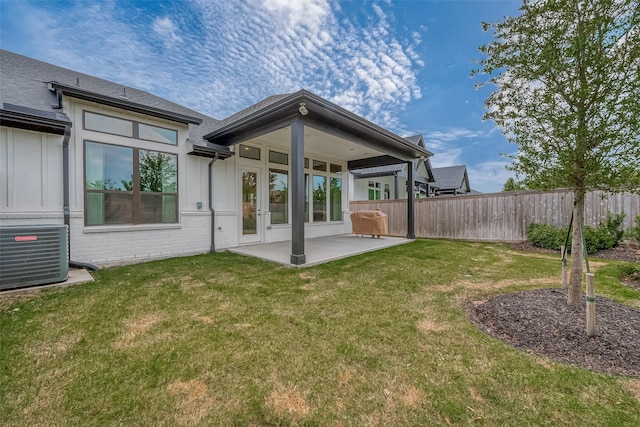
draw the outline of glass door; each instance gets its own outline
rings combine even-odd
[[[260,169],[247,167],[241,167],[241,181],[241,234],[240,239],[242,243],[261,242],[261,237],[262,217],[261,212]]]

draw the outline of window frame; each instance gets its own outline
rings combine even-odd
[[[92,139],[83,139],[83,183],[84,223],[85,227],[112,227],[138,225],[146,226],[161,225],[174,225],[180,223],[179,208],[180,203],[179,196],[179,155],[176,153],[139,147],[96,141]],[[132,191],[108,190],[95,190],[87,188],[87,145],[88,143],[106,146],[130,149],[132,158]],[[167,192],[152,192],[140,190],[140,151],[165,154],[175,158],[175,193]],[[88,224],[88,195],[91,194],[130,194],[132,198],[131,205],[131,222],[112,224]],[[171,196],[175,198],[175,209],[174,211],[175,221],[171,222],[143,222],[142,199],[143,195],[148,195]]]
[[[177,129],[160,126],[146,122],[123,118],[107,114],[100,113],[89,110],[82,110],[82,126],[83,130],[93,132],[133,139],[152,142],[172,146],[179,146],[179,134]],[[100,130],[87,128],[87,114],[109,118],[131,123],[132,127],[132,135],[128,135]],[[175,143],[144,138],[140,137],[140,125],[171,131],[175,133]]]
[[[340,214],[341,219],[333,220],[331,218],[333,211],[331,191],[331,179],[337,179],[341,181],[340,202],[340,211],[344,205],[344,185],[345,181],[343,172],[345,168],[343,164],[312,156],[309,158],[305,157],[305,197],[309,196],[305,203],[305,222],[312,224],[338,224],[344,222],[344,215]],[[325,177],[325,201],[324,220],[313,220],[313,207],[314,201],[313,197],[314,183],[314,176]],[[319,165],[323,166],[326,170],[320,170],[315,167]],[[331,169],[337,170],[332,173]]]

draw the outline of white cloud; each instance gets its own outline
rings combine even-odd
[[[423,96],[416,76],[425,63],[417,52],[424,29],[400,35],[393,32],[393,5],[385,2],[364,3],[358,8],[348,8],[327,0],[246,0],[234,2],[213,2],[206,0],[192,0],[169,5],[154,15],[150,8],[132,8],[130,4],[112,1],[89,3],[64,3],[59,11],[46,2],[16,2],[11,4],[12,14],[25,22],[21,36],[33,52],[22,53],[76,70],[143,89],[221,119],[272,94],[292,92],[305,88],[384,127],[397,131],[401,128],[398,117],[410,102]],[[366,13],[364,18],[346,14],[348,9]]]
[[[437,150],[433,149],[427,145],[427,149],[428,149],[434,153],[434,156],[430,158],[432,166],[437,168],[458,165],[462,164],[461,157],[462,159],[463,149],[459,147],[450,147],[445,149]]]
[[[482,192],[495,192],[501,189],[508,178],[515,178],[515,175],[511,172],[505,169],[509,162],[494,161],[492,162],[484,162],[472,166],[468,166],[467,170],[471,187],[475,190]]]
[[[182,41],[181,37],[177,35],[178,28],[174,22],[168,17],[154,19],[152,26],[153,30],[163,39],[165,43],[170,44]]]

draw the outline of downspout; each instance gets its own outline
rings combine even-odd
[[[71,126],[65,126],[63,141],[63,209],[64,223],[67,227],[69,235],[68,248],[68,263],[70,267],[77,268],[81,268],[93,271],[99,271],[98,267],[92,264],[75,261],[71,261],[71,237],[70,218],[69,185],[70,181],[69,176],[69,142],[71,134]]]
[[[212,181],[213,177],[212,172],[212,167],[215,162],[219,157],[219,153],[216,152],[213,158],[208,165],[208,179],[209,183],[208,200],[209,210],[211,214],[211,240],[210,253],[216,253],[215,246],[215,211],[213,207],[213,185]]]

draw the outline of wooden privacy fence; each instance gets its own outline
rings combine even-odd
[[[443,238],[486,241],[526,241],[526,230],[528,225],[535,222],[563,227],[570,222],[573,203],[573,194],[569,189],[543,192],[533,191],[521,191],[474,195],[433,197],[415,200],[415,237]],[[635,225],[635,217],[640,214],[640,195],[630,193],[608,194],[598,190],[587,193],[585,201],[585,224],[594,226],[606,219],[608,210],[614,213],[625,212],[626,216],[623,225],[625,230]],[[406,236],[407,202],[406,198],[396,200],[356,201],[349,202],[351,211],[380,209],[389,216],[389,234],[399,236]]]

